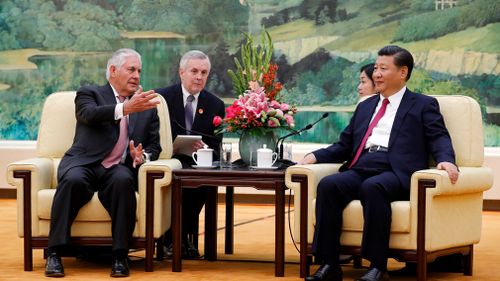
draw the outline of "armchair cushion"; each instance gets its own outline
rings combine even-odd
[[[396,201],[390,204],[393,211],[393,214],[391,226],[391,233],[408,233],[410,230],[410,214],[409,201]],[[360,200],[354,200],[348,204],[343,214],[343,225],[342,230],[345,231],[358,231],[358,232],[363,230],[363,209]]]

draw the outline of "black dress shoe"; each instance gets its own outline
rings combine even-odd
[[[189,242],[183,242],[181,248],[181,255],[182,259],[200,259],[200,255],[198,249],[196,248],[192,242],[188,241]],[[164,247],[164,255],[166,259],[172,259],[173,257],[173,244],[171,244],[167,247]]]
[[[64,272],[64,268],[62,264],[61,258],[55,253],[50,253],[47,257],[46,261],[45,276],[50,277],[63,277],[65,276]]]
[[[188,259],[198,259],[201,257],[198,250],[191,241],[188,240],[185,244],[186,254],[185,258],[184,256],[183,258]]]
[[[380,270],[374,267],[368,270],[366,274],[355,280],[358,281],[380,281],[384,280],[384,281],[389,279],[385,271]]]
[[[305,281],[342,281],[343,275],[342,271],[340,267],[341,266],[331,266],[327,264],[323,264],[312,276],[305,277]]]
[[[112,263],[112,268],[110,276],[113,277],[128,277],[129,275],[128,257],[123,257],[117,258],[119,257],[114,257]]]
[[[167,259],[172,259],[173,257],[173,245],[172,243],[168,246],[164,246],[163,250],[164,252],[164,257]],[[182,243],[181,248],[181,257],[184,258],[187,256],[187,252],[184,243]]]

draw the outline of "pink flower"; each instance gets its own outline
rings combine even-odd
[[[270,117],[268,120],[267,125],[272,128],[275,128],[280,126],[280,124],[279,120],[273,117]]]
[[[285,117],[286,122],[289,126],[290,127],[294,127],[295,123],[294,125],[294,119],[292,115],[290,115],[286,114]]]
[[[213,120],[213,124],[215,127],[219,127],[222,123],[222,118],[219,116],[214,116]]]
[[[248,82],[249,86],[249,89],[252,91],[257,91],[260,87],[259,83],[256,81],[250,81]]]
[[[270,106],[276,109],[279,109],[281,107],[280,103],[275,100],[273,100],[270,102]]]
[[[289,107],[291,106],[285,103],[282,103],[281,106],[281,110],[285,112],[289,110],[290,110],[291,107]]]

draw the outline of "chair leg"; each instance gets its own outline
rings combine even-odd
[[[362,260],[361,256],[355,255],[353,259],[353,267],[356,269],[361,269],[362,267]]]
[[[424,257],[423,259],[419,259],[417,263],[417,281],[426,281],[427,279],[427,259],[425,254],[424,252]]]
[[[306,259],[305,272],[305,276],[309,276],[310,274],[310,267],[313,262],[313,257],[310,255],[308,255]]]
[[[473,270],[473,245],[470,245],[470,251],[468,255],[463,256],[464,266],[464,275],[468,276],[472,276]]]
[[[29,235],[26,235],[24,238],[24,271],[33,271],[33,250],[32,246],[31,241],[26,241],[27,239],[31,239],[31,235],[30,237],[25,237]]]

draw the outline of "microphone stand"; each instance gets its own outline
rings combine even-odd
[[[283,144],[286,138],[296,135],[301,135],[299,134],[310,129],[319,122],[327,117],[328,117],[329,113],[324,113],[319,119],[312,123],[307,125],[303,128],[297,131],[294,131],[278,139],[276,145],[275,150],[279,148],[279,160],[282,165],[286,167],[292,166],[293,165],[297,163],[287,159],[283,159],[283,150],[284,144]]]

